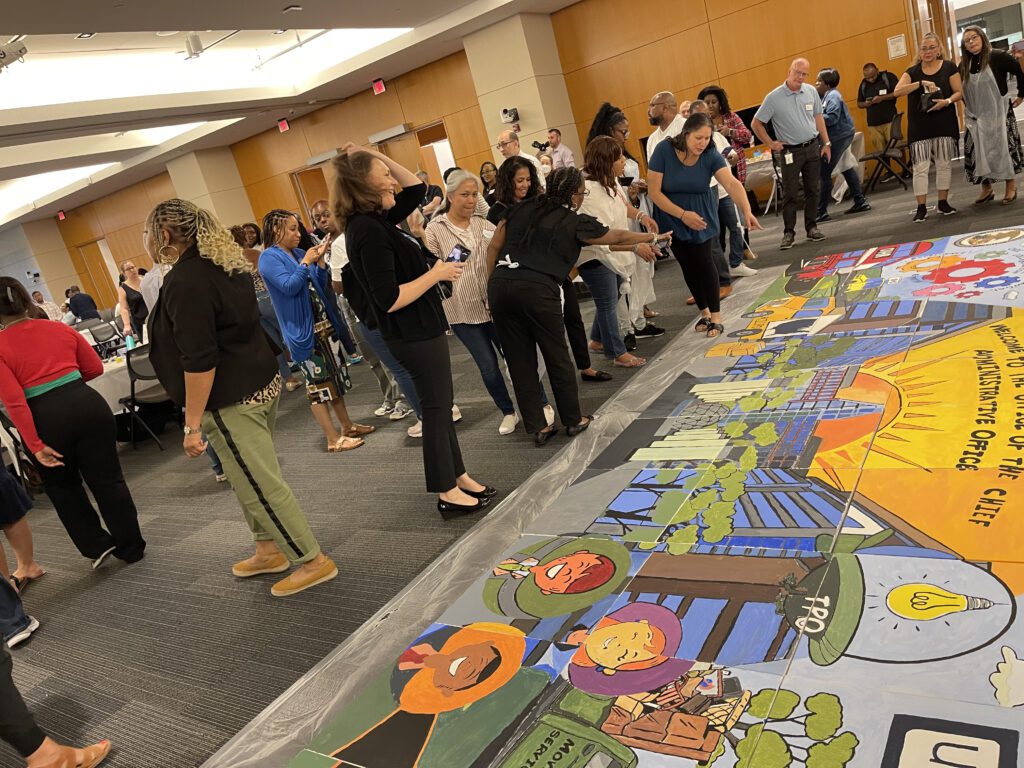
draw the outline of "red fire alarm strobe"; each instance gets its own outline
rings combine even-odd
[[[386,86],[383,79],[377,79],[372,82],[372,88],[374,95],[380,95],[386,92]]]
[[[58,221],[65,221],[66,219],[66,215],[64,211],[63,210],[59,210],[57,214],[57,217]]]
[[[279,132],[283,133],[290,130],[290,126],[289,122],[287,118],[281,118],[277,120],[277,125]]]

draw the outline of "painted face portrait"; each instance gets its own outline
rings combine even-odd
[[[645,620],[620,622],[606,618],[601,621],[596,628],[583,639],[580,650],[573,656],[573,662],[583,667],[597,667],[604,675],[613,675],[619,670],[635,670],[648,669],[668,660],[664,653],[666,646],[665,634]]]
[[[488,642],[482,642],[460,647],[448,653],[438,653],[425,659],[425,667],[434,671],[432,684],[442,696],[449,697],[456,692],[468,689],[485,681],[501,666],[501,654],[496,646]]]
[[[577,594],[595,589],[606,583],[614,575],[615,567],[610,559],[601,555],[596,555],[584,550],[557,558],[547,563],[531,567],[530,571],[538,587],[543,594]]]

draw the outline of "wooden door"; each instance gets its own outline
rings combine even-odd
[[[79,277],[79,285],[83,292],[91,295],[100,309],[113,308],[117,303],[117,296],[116,287],[108,269],[105,257],[99,245],[99,241],[95,241],[77,247],[71,254],[73,262]]]
[[[420,149],[416,134],[409,133],[389,140],[379,147],[380,151],[388,157],[400,164],[412,172],[416,172],[419,168],[420,158]]]
[[[329,190],[325,173],[322,166],[301,170],[293,174],[300,196],[303,208],[300,212],[303,222],[311,229],[315,226],[312,222],[309,210],[316,201],[329,199]]]

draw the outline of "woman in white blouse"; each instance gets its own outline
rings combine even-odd
[[[637,257],[646,262],[654,261],[657,253],[648,243],[635,246],[587,246],[581,252],[577,265],[578,272],[593,294],[596,312],[591,331],[590,348],[603,354],[619,367],[639,367],[647,361],[629,353],[621,336],[617,310],[620,289],[633,275]],[[634,219],[651,233],[658,230],[652,219],[628,203],[618,182],[626,160],[621,145],[611,137],[597,136],[589,142],[585,151],[586,194],[579,212],[592,216],[611,229],[627,229],[629,220]]]
[[[485,255],[495,226],[480,215],[477,208],[482,186],[480,180],[469,172],[460,169],[450,174],[446,182],[446,208],[431,220],[425,231],[425,245],[438,259],[463,261],[466,267],[460,279],[453,283],[452,296],[443,302],[444,311],[453,332],[470,353],[479,368],[485,387],[503,416],[498,434],[506,435],[514,432],[519,420],[499,364],[501,349],[486,301],[488,276]]]

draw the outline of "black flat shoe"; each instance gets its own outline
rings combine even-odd
[[[551,429],[538,431],[535,435],[535,444],[538,446],[542,446],[546,444],[551,437],[558,433],[559,429],[556,427],[552,427]]]
[[[585,417],[587,420],[582,424],[570,426],[566,427],[566,435],[573,438],[589,428],[595,418],[591,414]]]
[[[488,503],[488,499],[479,499],[476,504],[470,505],[463,505],[445,501],[438,499],[437,508],[443,519],[447,521],[459,517],[475,513],[487,507]]]
[[[594,374],[581,373],[581,378],[583,381],[604,382],[612,380],[612,375],[604,371],[598,371]]]
[[[488,500],[492,498],[498,494],[498,489],[486,485],[482,491],[473,491],[461,488],[462,492],[477,499]]]

